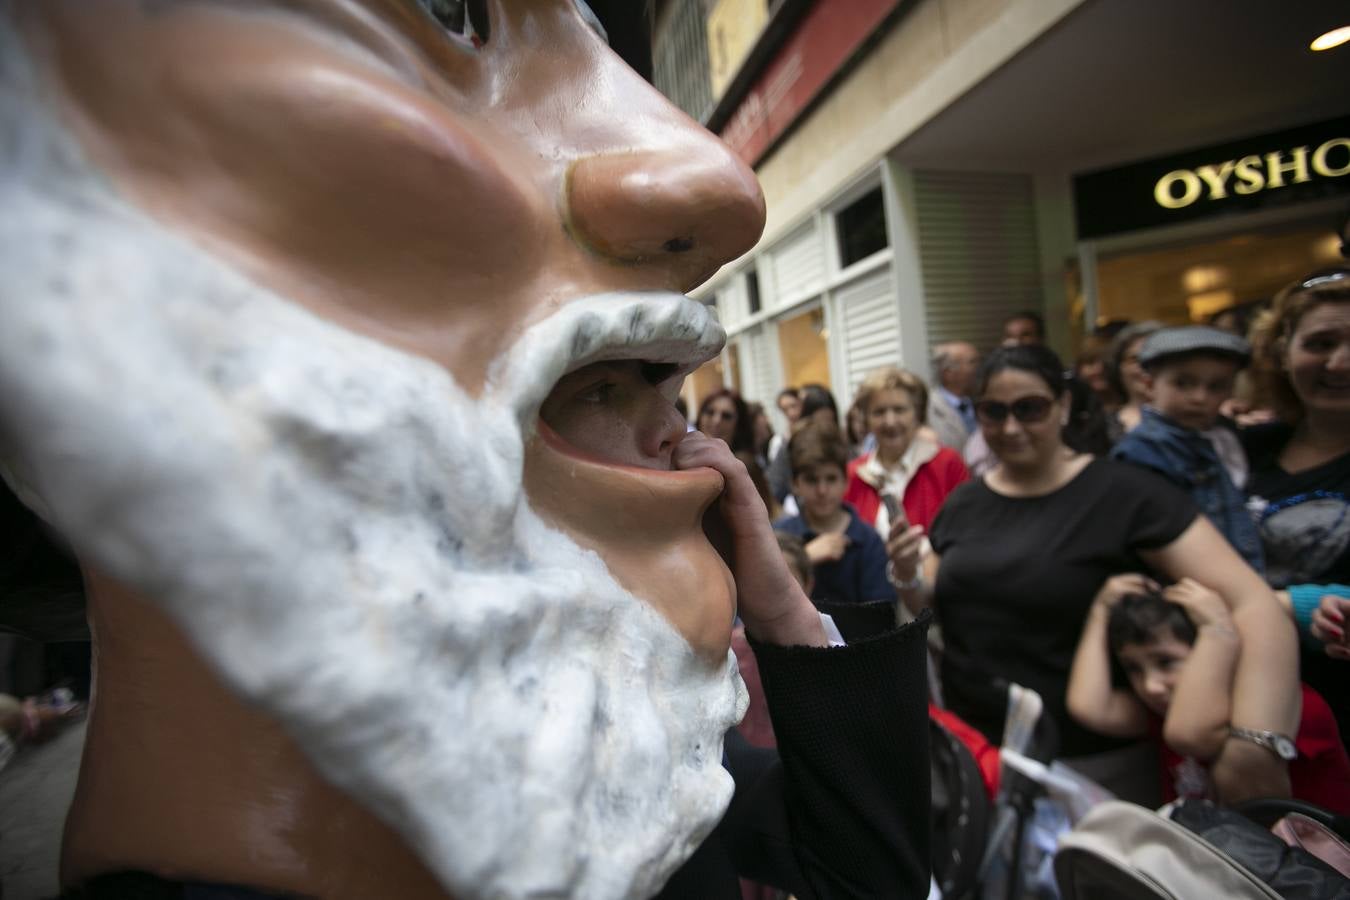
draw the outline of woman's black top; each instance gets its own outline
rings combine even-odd
[[[1138,552],[1170,545],[1194,522],[1199,512],[1188,496],[1155,474],[1120,463],[1097,458],[1062,488],[1039,497],[1013,498],[995,492],[982,480],[967,482],[951,493],[933,524],[930,538],[941,559],[935,590],[935,609],[946,645],[941,670],[946,704],[995,743],[1001,742],[1004,711],[1000,692],[990,687],[1000,679],[1037,690],[1060,737],[1059,756],[1079,756],[1118,748],[1125,742],[1084,729],[1067,715],[1065,694],[1073,656],[1092,601],[1104,581],[1113,574],[1148,571]]]

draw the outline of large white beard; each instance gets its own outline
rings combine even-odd
[[[631,345],[703,358],[722,338],[705,309],[679,297],[640,296],[583,299],[530,331],[495,369],[481,398],[471,398],[438,366],[343,330],[260,288],[120,200],[44,107],[22,48],[0,15],[0,454],[9,475],[87,559],[165,607],[234,691],[280,720],[322,772],[396,828],[455,896],[627,898],[652,895],[713,827],[730,799],[731,781],[721,766],[721,735],[739,719],[746,701],[731,653],[724,667],[708,667],[658,613],[618,585],[597,556],[543,523],[521,496],[522,436],[547,390],[569,365]]]

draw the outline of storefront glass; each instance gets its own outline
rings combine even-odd
[[[1339,261],[1339,238],[1329,222],[1238,232],[1218,238],[1099,256],[1097,260],[1098,302],[1098,327],[1112,321],[1156,319],[1173,324],[1204,323],[1228,309],[1252,310],[1269,301],[1278,290],[1312,269]]]

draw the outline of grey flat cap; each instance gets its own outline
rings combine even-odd
[[[1250,360],[1251,354],[1250,344],[1242,337],[1208,326],[1185,326],[1165,328],[1150,335],[1145,341],[1138,355],[1138,363],[1146,369],[1167,357],[1200,352],[1230,357],[1244,367]]]

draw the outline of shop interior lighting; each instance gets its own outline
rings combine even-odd
[[[1312,41],[1309,48],[1314,51],[1322,51],[1332,49],[1350,41],[1350,24],[1326,32]]]
[[[1223,286],[1228,282],[1229,276],[1228,270],[1224,266],[1211,265],[1209,266],[1193,266],[1185,270],[1182,276],[1182,281],[1186,292],[1194,294],[1214,290]]]
[[[1319,262],[1333,263],[1341,259],[1341,239],[1339,235],[1332,233],[1321,237],[1315,242],[1313,252]]]

